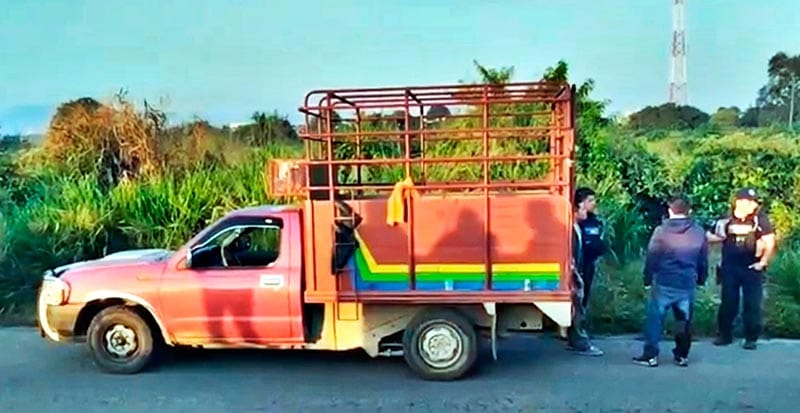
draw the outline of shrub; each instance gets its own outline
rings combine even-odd
[[[800,273],[800,249],[788,249],[780,252],[768,270],[767,275],[765,311],[766,317],[765,330],[769,335],[796,338],[800,338]]]

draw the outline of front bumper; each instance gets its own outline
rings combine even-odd
[[[77,338],[74,334],[76,322],[81,309],[83,305],[77,304],[49,305],[40,296],[37,305],[37,319],[41,335],[55,342],[72,342]]]

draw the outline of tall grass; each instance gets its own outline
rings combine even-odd
[[[243,207],[283,202],[267,198],[263,176],[265,160],[275,153],[286,152],[286,147],[273,150],[254,151],[239,164],[209,169],[196,169],[179,173],[170,173],[141,180],[123,181],[107,193],[93,176],[76,178],[50,177],[46,181],[47,189],[0,217],[0,252],[0,292],[3,306],[30,303],[42,272],[55,266],[79,260],[97,258],[112,252],[132,248],[177,248],[202,228],[231,210]]]

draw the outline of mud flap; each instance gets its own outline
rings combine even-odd
[[[492,302],[488,303],[483,303],[484,308],[487,313],[491,318],[491,333],[490,337],[492,356],[494,361],[498,360],[497,359],[497,322],[496,303]]]

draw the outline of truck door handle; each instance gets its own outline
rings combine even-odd
[[[261,274],[259,281],[259,288],[265,288],[275,290],[279,290],[284,288],[285,284],[285,276],[281,275],[273,275]]]

